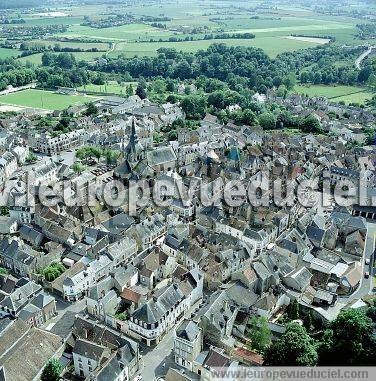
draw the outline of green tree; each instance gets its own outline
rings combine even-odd
[[[261,127],[265,130],[271,130],[276,128],[276,118],[274,114],[269,112],[265,112],[259,116],[258,121]]]
[[[57,381],[60,379],[60,375],[63,369],[63,365],[56,359],[52,358],[54,359],[50,359],[44,368],[41,375],[41,381]]]
[[[116,150],[108,149],[104,151],[103,155],[107,161],[108,163],[112,164],[116,164],[117,161],[120,156],[120,151]]]
[[[89,146],[85,146],[80,148],[76,151],[76,157],[81,160],[84,161],[88,162],[90,159],[94,159],[99,160],[102,155],[102,151],[100,148],[96,147]]]
[[[139,85],[138,85],[136,89],[135,94],[138,95],[141,99],[145,99],[147,96],[147,94],[145,88],[144,88]]]
[[[312,330],[313,326],[313,319],[311,311],[309,311],[304,317],[303,319],[304,325],[306,329],[308,332]]]
[[[97,106],[95,106],[93,102],[91,102],[87,104],[87,109],[86,107],[85,115],[89,116],[93,115],[97,115],[98,114],[98,110]]]
[[[199,119],[203,117],[205,115],[207,106],[206,97],[201,95],[191,95],[184,97],[184,98],[181,103],[181,106],[183,110],[186,114],[187,118],[192,119]]]
[[[78,162],[76,162],[72,165],[72,169],[76,174],[80,174],[84,172],[85,168],[85,167],[82,163]]]
[[[0,215],[3,216],[7,216],[9,213],[9,208],[6,206],[0,206]]]
[[[26,162],[29,163],[35,162],[37,160],[37,156],[34,153],[30,152],[26,158]]]
[[[368,79],[367,82],[368,88],[369,86],[372,91],[376,91],[376,74],[371,74]]]
[[[131,96],[135,93],[134,92],[132,84],[128,84],[126,88],[126,94],[127,96]]]
[[[64,273],[66,269],[65,268],[61,263],[53,263],[49,265],[42,270],[42,274],[45,280],[51,282],[55,280],[57,278],[62,274]]]
[[[296,78],[295,74],[291,73],[283,79],[283,83],[287,89],[288,90],[292,90],[296,84]]]
[[[376,350],[376,346],[373,334],[375,326],[370,317],[368,317],[364,311],[357,309],[348,309],[341,312],[335,320],[331,323],[330,328],[332,332],[332,338],[330,343],[326,345],[327,351],[324,350],[325,346],[322,347],[320,353],[320,362],[324,365],[370,365],[373,363]]]
[[[316,366],[318,358],[317,349],[317,345],[313,339],[306,332],[305,328],[295,323],[291,323],[286,326],[286,330],[279,340],[274,341],[266,351],[264,358],[266,365],[283,366]]]
[[[321,123],[320,122],[316,116],[312,114],[310,114],[301,121],[300,126],[300,127],[303,132],[310,133],[321,133],[322,131]]]
[[[249,332],[248,336],[251,340],[252,349],[253,348],[262,354],[271,343],[271,332],[268,325],[268,320],[264,317],[260,317],[252,316],[249,321]]]
[[[299,319],[299,304],[297,300],[295,298],[290,304],[288,310],[288,315],[290,319],[294,320]]]

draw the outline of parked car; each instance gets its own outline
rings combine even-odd
[[[368,279],[370,275],[369,272],[365,272],[364,276],[366,276],[364,277]]]

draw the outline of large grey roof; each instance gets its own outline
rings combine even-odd
[[[75,344],[74,348],[73,349],[73,353],[75,353],[84,357],[95,360],[97,362],[99,362],[106,351],[106,347],[94,343],[86,340],[80,339],[78,339]]]
[[[133,318],[146,323],[150,324],[155,323],[161,319],[169,310],[183,299],[184,295],[180,289],[174,284],[172,284],[159,291],[154,300],[149,300],[135,311],[132,316]]]
[[[168,146],[169,147],[161,147],[152,151],[148,151],[147,153],[147,157],[148,163],[150,166],[154,166],[166,163],[173,161],[176,161],[177,159],[176,155],[172,147]]]
[[[181,338],[189,341],[192,342],[197,338],[200,332],[200,330],[196,323],[192,322],[194,321],[184,320],[180,326],[176,329],[176,335]]]

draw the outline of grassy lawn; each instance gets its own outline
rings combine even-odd
[[[365,104],[367,100],[368,100],[372,99],[373,95],[373,94],[368,91],[363,91],[365,92],[362,92],[346,95],[336,98],[332,99],[338,102],[344,102],[347,104],[352,103]]]
[[[137,84],[137,82],[128,82],[124,83],[124,87],[116,82],[111,81],[104,85],[100,85],[90,84],[83,86],[79,87],[78,90],[102,93],[117,94],[121,95],[126,94],[126,86],[130,84],[132,84],[134,88]]]
[[[73,52],[72,54],[75,56],[77,61],[93,61],[95,58],[100,57],[107,53],[104,52]],[[42,53],[37,53],[32,55],[19,58],[20,61],[25,62],[29,62],[35,65],[41,65],[42,59],[41,61],[42,55]]]
[[[294,88],[293,92],[305,94],[311,97],[322,96],[327,98],[336,102],[343,101],[346,103],[355,103],[364,104],[366,100],[372,98],[373,94],[365,88],[354,86],[347,86],[343,85],[333,86],[315,85],[307,86],[299,85]]]
[[[0,96],[0,104],[14,105],[18,106],[50,110],[61,110],[73,105],[85,104],[98,98],[80,95],[65,95],[59,94],[49,91],[29,89],[11,94]]]
[[[15,49],[11,49],[3,48],[0,47],[0,59],[5,59],[10,57],[14,57],[18,56],[21,52]]]
[[[67,37],[85,39],[95,39],[101,41],[93,44],[78,42],[60,42],[61,46],[81,47],[86,46],[96,46],[101,50],[108,50],[110,41],[116,43],[116,50],[109,55],[114,56],[123,53],[126,57],[143,56],[155,56],[158,48],[169,47],[186,52],[194,52],[201,49],[205,49],[214,42],[222,42],[231,46],[253,46],[263,49],[272,59],[281,53],[316,46],[319,42],[287,39],[292,35],[302,35],[314,37],[335,37],[337,44],[364,44],[356,36],[356,24],[361,23],[360,19],[341,16],[320,14],[309,8],[282,3],[272,8],[258,7],[262,2],[258,0],[242,0],[205,2],[201,0],[170,0],[166,2],[154,1],[147,3],[132,2],[124,5],[92,4],[72,5],[64,7],[57,12],[44,12],[25,15],[26,26],[61,24],[69,26],[67,32],[57,34],[43,41],[54,46],[53,37]],[[167,29],[159,29],[143,23],[129,24],[100,29],[81,25],[85,16],[95,19],[105,18],[110,15],[130,13],[135,16],[169,16],[171,21],[163,21]],[[200,26],[204,28],[199,31],[201,35],[220,32],[235,33],[253,32],[257,37],[252,40],[216,40],[173,42],[139,42],[160,39],[166,40],[171,37],[185,38],[189,28]],[[102,52],[74,53],[78,60],[90,61],[103,54]],[[39,65],[41,61],[41,54],[20,58],[25,62],[30,62]],[[0,49],[0,57],[17,56],[20,52]],[[50,13],[55,17],[47,17]]]

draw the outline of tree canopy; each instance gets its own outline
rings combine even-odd
[[[265,359],[266,365],[272,365],[276,366],[280,365],[299,366],[312,366],[316,365],[318,360],[317,347],[315,342],[307,333],[305,328],[296,323],[289,323],[286,327],[286,331],[281,337],[281,338],[273,342],[270,347],[266,350]]]

